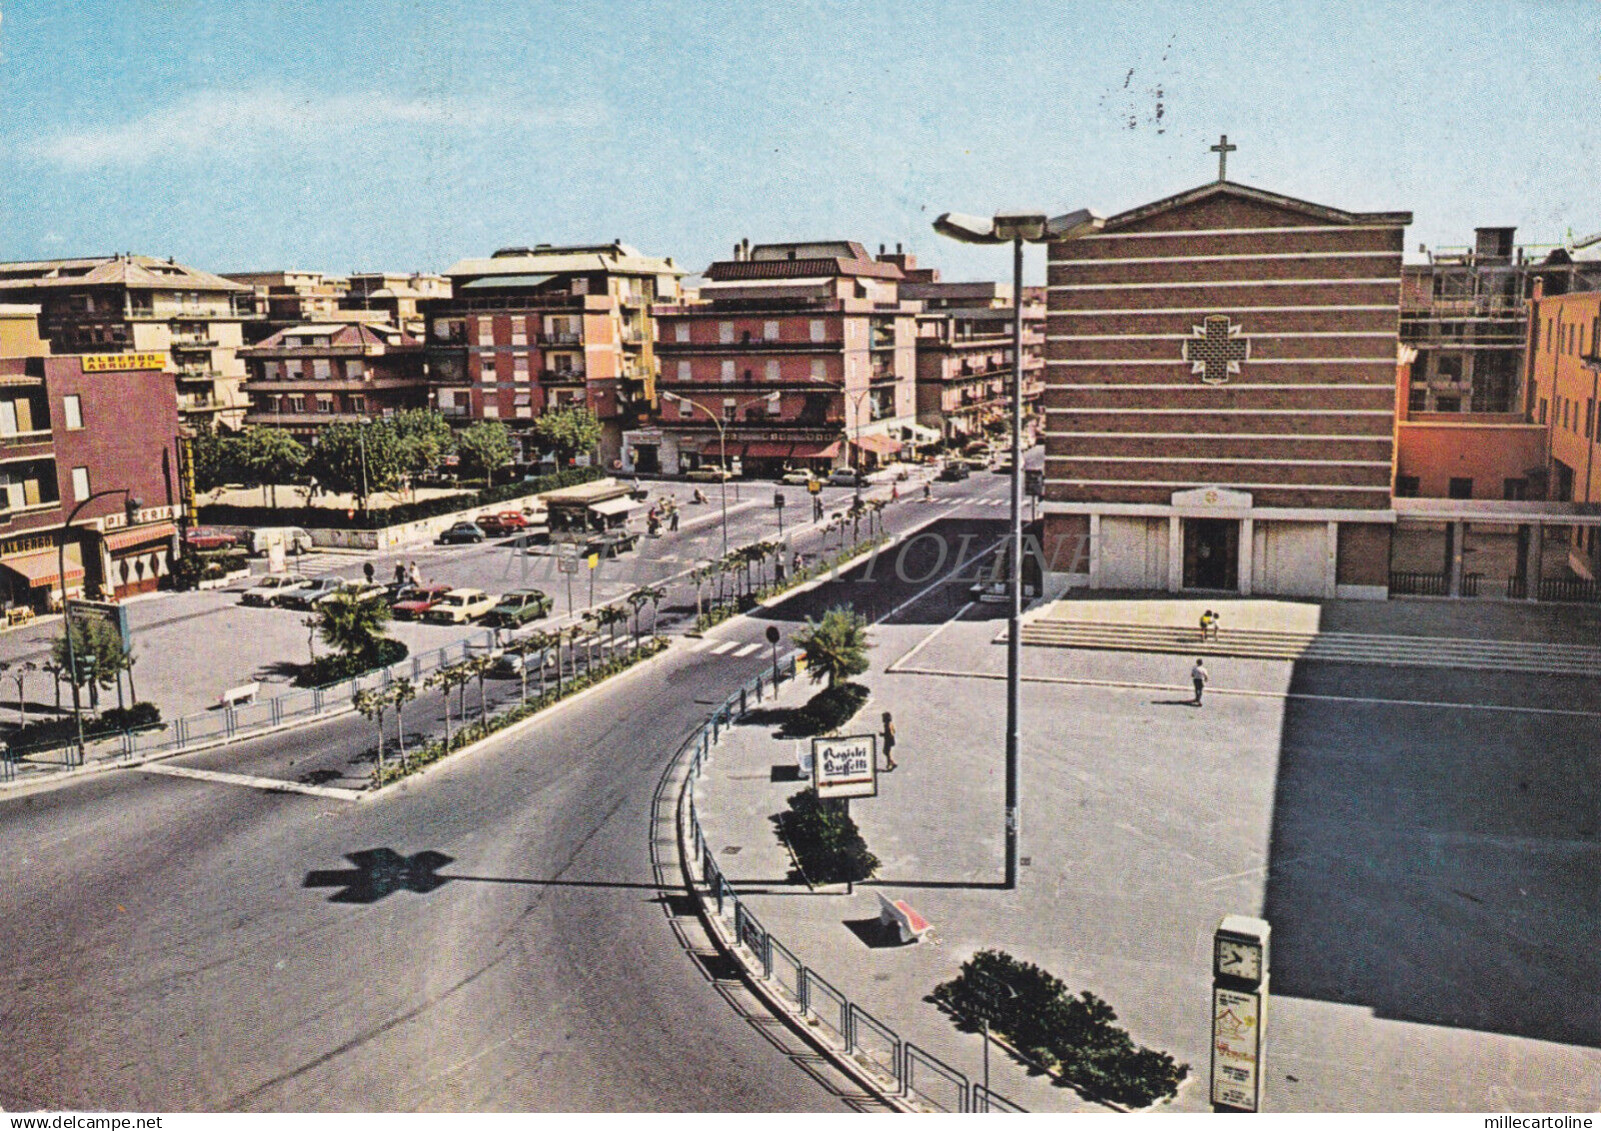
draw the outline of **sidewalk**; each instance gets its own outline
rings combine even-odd
[[[1483,672],[1487,697],[1512,703],[1505,715],[1474,711],[1475,686],[1452,684],[1460,704],[1391,707],[1339,692],[1300,699],[1295,664],[1220,660],[1204,709],[1194,709],[1171,658],[1025,649],[1022,874],[1017,892],[1001,889],[1003,787],[1004,652],[989,621],[875,626],[870,700],[846,732],[875,732],[886,709],[896,717],[898,770],[881,776],[879,797],[854,800],[851,811],[881,865],[877,878],[854,892],[812,892],[785,879],[792,865],[771,820],[806,783],[793,778],[798,743],[779,739],[772,713],[753,714],[727,732],[697,788],[696,804],[710,850],[739,895],[775,938],[900,1034],[977,1080],[983,1075],[980,1037],[962,1033],[925,997],[978,948],[999,947],[1107,1000],[1137,1043],[1168,1052],[1191,1069],[1175,1100],[1156,1110],[1207,1111],[1210,935],[1224,913],[1265,914],[1276,931],[1265,1109],[1278,1111],[1588,1109],[1601,1104],[1597,962],[1589,943],[1601,917],[1590,878],[1600,862],[1585,761],[1592,719],[1540,719],[1537,745],[1517,705],[1524,693]],[[1031,1110],[1100,1110],[995,1050],[990,1057],[993,1090]],[[870,947],[877,892],[909,901],[934,927],[918,946]],[[955,675],[884,671],[915,647],[915,663]],[[785,688],[777,706],[795,707],[816,689],[803,681]],[[1533,949],[1504,937],[1514,922],[1540,942]],[[1509,772],[1524,783],[1516,800],[1505,797]]]

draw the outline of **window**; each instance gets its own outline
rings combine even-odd
[[[1399,497],[1418,497],[1420,481],[1417,476],[1397,476],[1395,493]]]
[[[497,380],[497,370],[496,359],[491,356],[487,356],[482,359],[481,366],[481,382],[491,384]]]
[[[367,402],[365,394],[353,394],[348,398],[350,410],[354,413],[365,413],[367,410]]]
[[[810,341],[814,343],[819,343],[825,341],[825,322],[819,319],[810,320],[809,329]]]
[[[770,381],[778,381],[780,378],[780,364],[778,359],[774,358],[767,360],[765,364],[765,378]]]
[[[678,406],[680,419],[689,419],[693,417],[694,411],[694,405],[688,400],[681,399],[677,402]]]
[[[63,402],[65,426],[68,430],[78,430],[84,427],[82,414],[81,399],[79,395],[68,395],[63,398]]]
[[[306,409],[306,400],[304,394],[294,394],[287,398],[290,412],[296,414],[304,414]]]
[[[86,466],[80,466],[72,469],[72,486],[75,500],[80,502],[88,498],[91,494],[89,471]]]
[[[527,354],[520,354],[514,357],[513,381],[525,382],[529,381],[529,360]]]
[[[691,382],[693,369],[692,364],[689,360],[680,360],[677,365],[677,379],[681,382]]]
[[[366,374],[365,362],[359,359],[351,359],[344,362],[346,380],[357,381],[363,380]]]
[[[493,318],[479,318],[477,322],[478,334],[478,344],[482,346],[494,345]]]
[[[1584,435],[1588,438],[1592,437],[1594,424],[1594,398],[1587,398],[1586,403],[1586,409],[1584,429]]]
[[[725,422],[731,422],[736,420],[737,412],[737,401],[733,398],[725,398],[723,402],[723,418]]]
[[[1409,410],[1413,412],[1422,412],[1427,410],[1427,387],[1415,387],[1410,390],[1409,401]]]
[[[779,323],[776,321],[765,321],[763,325],[763,340],[770,342],[775,342],[779,340]]]
[[[674,340],[678,342],[690,342],[690,325],[686,322],[677,322],[674,327]]]
[[[327,380],[330,376],[330,359],[322,358],[313,359],[313,376],[315,380]]]
[[[731,360],[725,360],[721,362],[721,371],[720,378],[723,383],[732,383],[735,379],[735,363]]]
[[[1575,324],[1570,324],[1567,329],[1567,351],[1571,356],[1575,351]]]
[[[822,358],[812,358],[810,364],[810,376],[816,380],[822,380],[826,379],[826,361]]]
[[[1503,482],[1503,499],[1512,501],[1523,500],[1527,498],[1527,492],[1528,482],[1526,478],[1506,478]]]
[[[1461,398],[1457,396],[1438,396],[1436,400],[1436,411],[1443,413],[1455,413],[1461,411]]]
[[[1448,489],[1448,498],[1459,500],[1471,499],[1473,495],[1473,486],[1474,480],[1470,477],[1453,477],[1449,480]]]
[[[319,414],[332,414],[334,411],[334,401],[332,395],[322,394],[318,394],[317,399],[317,410]]]
[[[298,361],[285,360],[281,362],[281,378],[286,381],[298,379],[300,368]]]
[[[486,419],[498,419],[500,415],[498,405],[491,403],[485,403],[483,407],[483,417]]]
[[[1542,397],[1539,403],[1538,422],[1542,425],[1547,424],[1549,402],[1547,398]]]
[[[519,318],[513,318],[511,329],[511,345],[527,345],[526,320]]]
[[[719,343],[724,344],[731,344],[734,340],[734,330],[733,323],[729,321],[719,322],[718,332],[719,334]]]

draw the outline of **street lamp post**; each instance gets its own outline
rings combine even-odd
[[[723,557],[728,556],[727,492],[728,472],[726,452],[726,432],[721,418],[704,405],[688,397],[664,390],[660,393],[663,399],[672,402],[686,404],[705,413],[716,427],[719,438],[721,469],[722,473],[720,479],[722,543]]]
[[[361,416],[358,421],[358,435],[362,472],[362,508],[364,512],[368,509],[368,494],[369,490],[365,435],[366,429],[372,422],[370,417]]]
[[[1011,399],[1010,531],[1008,539],[1008,623],[1005,761],[1005,889],[1017,887],[1020,822],[1020,624],[1022,604],[1021,566],[1023,545],[1022,536],[1022,282],[1023,244],[1075,238],[1099,228],[1105,220],[1088,209],[1049,219],[1044,214],[998,213],[990,219],[946,212],[932,224],[936,232],[964,243],[996,245],[1013,244],[1013,357]]]
[[[125,507],[130,523],[134,512],[140,507],[140,501],[132,496],[128,488],[112,488],[93,493],[78,502],[69,513],[58,538],[58,581],[61,587],[63,616],[68,660],[68,677],[72,689],[73,711],[76,735],[76,764],[81,765],[85,762],[85,746],[81,710],[81,700],[78,678],[79,673],[71,619],[67,611],[67,588],[65,566],[65,552],[67,535],[76,516],[83,507],[96,499],[119,494],[125,498]]]

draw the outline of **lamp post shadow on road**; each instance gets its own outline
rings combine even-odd
[[[1069,214],[1048,219],[1043,213],[996,213],[992,219],[946,212],[933,222],[935,232],[964,243],[988,245],[1013,244],[1013,288],[1012,367],[1010,397],[1010,531],[1008,539],[1008,607],[1005,762],[1005,889],[1016,888],[1021,815],[1020,792],[1020,624],[1022,600],[1022,405],[1023,401],[1022,320],[1022,292],[1023,244],[1071,240],[1100,229],[1105,219],[1087,208]]]

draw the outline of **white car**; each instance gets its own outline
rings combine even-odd
[[[297,576],[270,575],[262,578],[243,593],[241,597],[241,603],[249,606],[270,607],[279,604],[282,598],[292,591],[304,588],[309,585],[309,579]]]
[[[484,616],[494,608],[499,599],[497,595],[488,594],[479,589],[463,588],[450,591],[429,607],[425,615],[426,620],[433,623],[464,624]]]

